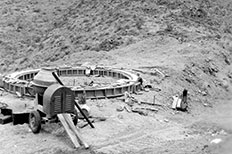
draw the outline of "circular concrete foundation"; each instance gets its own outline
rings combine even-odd
[[[122,96],[126,91],[130,92],[135,92],[139,90],[139,83],[137,82],[138,76],[134,74],[124,70],[120,69],[116,69],[104,67],[96,67],[95,69],[91,71],[91,75],[95,75],[106,76],[111,77],[117,79],[117,82],[110,84],[112,85],[101,87],[90,87],[70,86],[66,86],[70,88],[71,88],[75,95],[76,98],[80,95],[85,94],[87,98],[91,99],[98,98],[106,98]],[[31,86],[31,81],[33,81],[34,76],[41,70],[39,69],[35,69],[33,70],[29,70],[18,72],[13,73],[6,76],[2,79],[3,85],[4,88],[9,92],[14,93],[18,93],[22,95],[31,96],[35,95],[34,94],[33,89]],[[61,68],[56,68],[57,70],[57,74],[62,77],[71,77],[86,76],[87,71],[87,67],[59,67]]]

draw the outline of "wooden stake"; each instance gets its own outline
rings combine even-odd
[[[155,104],[155,96],[154,94],[153,100],[153,104]]]

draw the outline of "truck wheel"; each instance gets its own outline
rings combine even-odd
[[[29,126],[33,133],[35,133],[35,134],[40,132],[41,126],[41,117],[39,112],[37,111],[32,111],[29,115]]]

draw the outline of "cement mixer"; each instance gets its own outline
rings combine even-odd
[[[33,83],[32,81],[33,87],[33,88],[36,94],[36,98],[34,102],[34,108],[35,110],[30,113],[29,116],[29,126],[33,133],[39,133],[39,132],[41,128],[41,123],[50,122],[56,122],[58,121],[57,114],[66,113],[72,114],[73,122],[76,126],[77,122],[77,112],[75,109],[75,98],[73,93],[70,88],[60,85],[54,77],[52,73],[56,73],[56,70],[52,68],[42,68],[34,78]]]

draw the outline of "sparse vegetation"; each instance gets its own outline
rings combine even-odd
[[[191,36],[192,31],[185,31],[185,34],[179,32],[184,28],[195,27],[202,29],[207,33],[208,37],[220,39],[223,34],[231,34],[231,11],[230,7],[232,4],[228,2],[221,3],[217,1],[209,0],[192,1],[174,0],[169,1],[165,0],[132,1],[128,0],[124,1],[119,0],[115,1],[105,0],[101,1],[97,0],[92,1],[88,0],[75,1],[73,0],[68,1],[58,0],[55,5],[52,1],[45,0],[43,1],[20,1],[15,2],[1,1],[1,32],[0,36],[1,42],[1,49],[0,56],[2,60],[7,60],[0,69],[1,72],[6,71],[12,71],[17,68],[22,69],[28,67],[27,62],[38,60],[40,64],[31,62],[32,67],[37,67],[45,63],[53,63],[77,52],[88,50],[99,51],[108,51],[119,48],[155,35],[168,35],[177,39],[182,37],[186,40],[194,40],[195,38]],[[155,33],[149,33],[151,27],[147,27],[147,21],[157,24],[161,26],[167,24],[164,30],[160,29]],[[19,60],[20,65],[15,65],[16,59],[20,59],[25,56],[29,56],[27,61]]]

